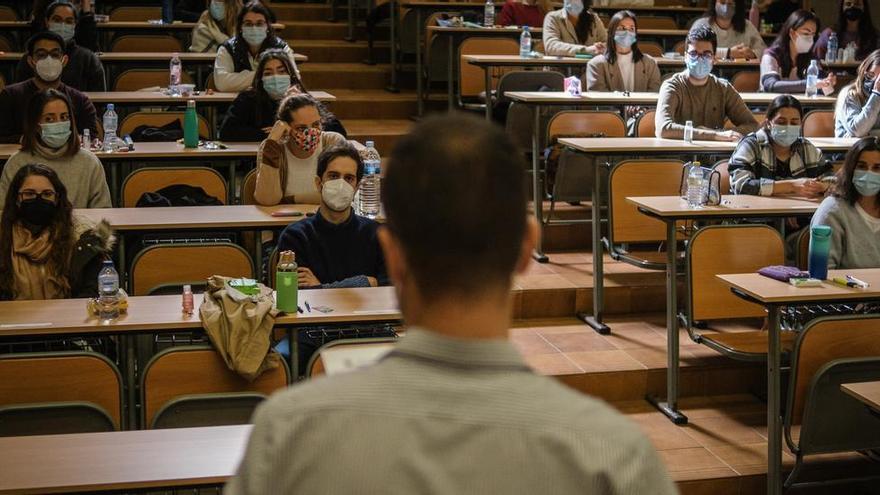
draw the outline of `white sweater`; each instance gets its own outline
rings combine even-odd
[[[102,163],[92,152],[80,149],[73,157],[62,157],[55,159],[49,159],[41,155],[20,151],[11,156],[6,163],[0,176],[0,205],[4,204],[10,183],[19,169],[28,164],[43,164],[54,170],[67,189],[68,197],[74,208],[107,208],[112,207],[110,193]]]

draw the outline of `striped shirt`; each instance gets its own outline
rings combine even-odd
[[[822,159],[822,153],[811,142],[799,137],[791,147],[792,152],[787,167],[778,160],[765,130],[761,129],[744,137],[738,144],[729,161],[730,189],[733,194],[772,196],[775,181],[802,178],[819,178],[832,174],[831,164]]]
[[[421,329],[409,329],[394,350],[378,363],[364,370],[306,382],[274,395],[256,410],[254,430],[238,473],[226,486],[225,494],[303,493],[420,494],[502,493],[507,494],[564,493],[593,494],[677,494],[655,451],[637,427],[603,402],[583,395],[551,379],[533,374],[510,342],[454,339]]]

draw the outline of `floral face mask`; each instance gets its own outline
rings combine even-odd
[[[320,141],[323,129],[315,127],[311,127],[300,131],[294,131],[292,134],[293,142],[297,147],[310,154],[315,151]]]

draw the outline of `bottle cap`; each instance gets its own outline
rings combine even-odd
[[[115,110],[114,109],[115,107],[113,103],[109,103],[108,105],[107,103],[107,111]]]
[[[367,140],[365,146],[369,148],[370,147],[374,147],[374,141],[372,140]]]
[[[183,292],[185,293],[192,292],[191,285],[187,284],[185,285],[183,285]]]
[[[187,108],[195,108],[196,104],[195,100],[188,100],[187,103]]]

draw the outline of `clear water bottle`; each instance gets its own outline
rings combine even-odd
[[[806,91],[805,93],[807,97],[816,97],[817,93],[817,87],[819,72],[818,61],[814,59],[811,62],[809,67],[806,72]]]
[[[839,43],[837,35],[835,32],[832,32],[829,39],[827,46],[826,58],[825,62],[832,63],[836,61],[839,47]]]
[[[182,66],[179,55],[176,51],[172,56],[169,68],[170,69],[169,92],[171,96],[180,96],[180,91],[179,87],[181,79]]]
[[[688,173],[687,180],[687,189],[686,193],[687,203],[689,208],[700,208],[703,203],[703,190],[704,182],[703,173],[699,162],[693,162]]]
[[[111,260],[105,260],[98,276],[99,302],[99,315],[102,320],[111,320],[119,317],[119,276]]]
[[[91,142],[90,129],[85,128],[82,135],[81,146],[82,149],[91,150]]]
[[[484,27],[493,27],[495,24],[495,8],[493,0],[486,0],[484,8]]]
[[[525,58],[530,57],[531,53],[532,40],[530,31],[528,26],[522,26],[522,32],[520,38],[520,57]]]
[[[687,120],[685,124],[684,135],[684,141],[687,143],[693,143],[693,121]]]
[[[113,103],[108,104],[102,120],[104,132],[103,151],[114,151],[117,139],[118,117],[115,111]]]
[[[361,156],[364,163],[364,175],[361,182],[358,200],[358,209],[361,215],[373,219],[378,216],[380,208],[381,186],[381,158],[372,141],[366,141],[366,148],[361,152]]]
[[[760,19],[759,0],[752,0],[751,7],[749,11],[749,20],[757,29],[760,24]]]

